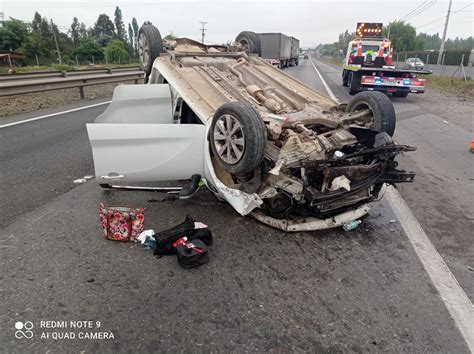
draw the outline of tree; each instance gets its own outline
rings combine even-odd
[[[28,34],[27,26],[21,21],[16,19],[10,18],[9,21],[4,22],[3,27],[0,27],[0,50],[15,50],[20,47],[23,42],[27,38]]]
[[[177,38],[177,36],[172,32],[171,32],[162,39],[167,40],[173,40]]]
[[[42,19],[41,15],[36,11],[34,15],[34,17],[31,23],[31,27],[33,32],[39,32],[39,30]]]
[[[133,17],[132,20],[133,35],[134,41],[134,45],[135,53],[139,52],[138,51],[138,36],[139,28],[138,23],[135,17]]]
[[[48,19],[45,17],[43,17],[39,25],[39,32],[43,38],[43,39],[47,40],[48,39],[52,39],[52,32]]]
[[[91,60],[93,56],[95,60],[99,60],[103,59],[104,55],[103,50],[99,44],[91,37],[86,37],[81,40],[79,45],[71,55],[77,56],[79,60],[83,61],[86,60]]]
[[[73,17],[73,21],[71,25],[70,34],[75,47],[76,46],[79,44],[80,36],[80,25],[77,17]]]
[[[390,34],[389,38],[391,41],[395,51],[400,52],[409,51],[424,50],[425,44],[421,39],[417,37],[416,33],[416,29],[411,25],[402,21],[393,21],[395,22],[390,22],[384,30],[384,35],[386,36]]]
[[[108,15],[104,14],[100,14],[92,30],[92,34],[96,39],[99,44],[105,47],[111,39],[115,36],[115,30],[114,23],[110,19]]]
[[[129,22],[128,27],[128,33],[129,39],[130,53],[133,55],[131,56],[135,56],[134,32],[133,31],[132,25]]]
[[[36,59],[35,56],[38,56],[38,58],[49,61],[52,56],[52,54],[47,44],[39,33],[35,32],[31,32],[23,44],[19,49],[20,52],[24,54],[27,59],[30,63],[36,63]]]
[[[105,53],[107,57],[107,59],[111,62],[123,62],[127,57],[128,59],[128,54],[125,48],[125,43],[117,39],[110,42],[105,49]]]
[[[126,41],[126,33],[121,10],[117,5],[115,11],[114,16],[114,20],[117,37],[118,39],[122,41]]]
[[[425,33],[421,33],[417,35],[425,44],[426,49],[431,50],[437,50],[440,48],[441,42],[441,38],[440,38],[438,33],[431,35]]]

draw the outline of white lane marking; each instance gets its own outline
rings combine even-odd
[[[390,186],[386,193],[386,197],[399,220],[402,220],[401,224],[422,264],[440,295],[446,307],[465,340],[471,352],[474,352],[474,309],[472,303],[463,290],[445,262],[437,251],[427,235],[397,190]]]
[[[310,61],[314,69],[320,78],[321,81],[331,99],[339,103],[339,102],[338,98],[337,98],[329,87],[325,80],[323,78],[321,74],[315,65],[312,59],[310,59]]]
[[[394,187],[390,185],[385,195],[391,207],[400,221],[403,229],[429,277],[440,295],[442,300],[469,348],[472,353],[474,353],[474,309],[472,303],[430,240],[402,197]],[[312,61],[313,65],[329,95],[337,101],[334,94],[331,90]]]
[[[111,101],[105,101],[107,102],[103,102],[86,106],[76,108],[64,111],[41,116],[28,119],[20,121],[10,123],[2,125],[0,125],[0,129],[21,124],[30,122],[47,118],[60,115],[78,111],[103,105],[111,103]]]

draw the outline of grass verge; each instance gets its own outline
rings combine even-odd
[[[474,97],[474,80],[463,81],[465,79],[458,78],[454,78],[446,76],[434,75],[427,75],[424,77],[426,80],[426,88],[442,92],[446,92],[457,95],[472,97]]]

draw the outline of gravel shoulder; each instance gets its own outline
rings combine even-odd
[[[425,112],[434,114],[444,119],[450,123],[458,126],[474,134],[474,99],[434,90],[430,90],[421,95],[409,95],[407,98],[408,101],[418,106]]]

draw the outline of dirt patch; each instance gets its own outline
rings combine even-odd
[[[451,123],[463,128],[472,133],[474,133],[474,122],[472,117],[474,117],[474,100],[471,98],[463,97],[445,92],[441,92],[433,90],[429,90],[421,95],[409,95],[408,100],[417,105],[425,111],[439,116]]]
[[[33,112],[40,109],[58,107],[76,102],[81,101],[79,90],[79,88],[71,88],[62,90],[48,91],[0,98],[0,117],[5,117],[21,113]],[[103,85],[88,86],[84,88],[85,94],[85,100],[89,100],[111,96],[115,87],[122,84],[133,84],[135,81],[127,81],[129,82],[101,84]]]

